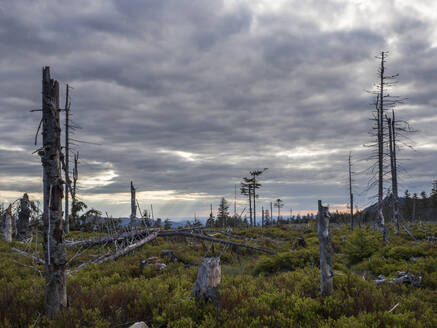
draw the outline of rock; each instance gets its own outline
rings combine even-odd
[[[219,302],[219,297],[217,287],[221,281],[221,274],[220,257],[211,257],[209,258],[204,258],[202,262],[199,265],[198,270],[197,279],[194,286],[193,294],[196,298],[201,299],[208,301]]]
[[[148,328],[148,326],[145,322],[141,321],[143,322],[137,322],[130,326],[129,328]]]

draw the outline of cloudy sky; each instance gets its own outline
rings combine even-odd
[[[74,151],[80,151],[79,196],[89,205],[117,216],[129,216],[129,182],[133,180],[143,210],[153,204],[156,216],[178,218],[208,214],[211,202],[215,209],[221,196],[234,199],[234,186],[252,169],[269,168],[261,177],[260,206],[278,198],[284,199],[286,213],[291,207],[296,212],[315,211],[318,198],[341,210],[347,202],[347,158],[350,150],[353,155],[355,196],[360,207],[370,204],[373,191],[365,192],[368,176],[364,169],[371,164],[365,161],[369,150],[363,145],[372,141],[369,133],[373,98],[368,92],[376,81],[378,61],[375,57],[382,50],[391,52],[386,66],[389,74],[399,73],[399,83],[390,93],[409,98],[397,111],[398,118],[407,120],[419,131],[412,136],[415,152],[405,149],[400,152],[402,170],[400,190],[430,191],[432,181],[436,179],[437,141],[437,2],[433,0],[403,1],[388,0],[358,1],[309,0],[305,1],[263,0],[184,0],[78,1],[0,0],[0,202],[10,202],[27,191],[33,199],[41,198],[41,163],[32,142],[42,113],[28,111],[41,107],[41,67],[50,65],[53,76],[61,82],[63,103],[66,82],[73,87],[71,94],[74,125],[81,126],[72,138],[90,143],[75,142]],[[245,199],[238,195],[239,212],[245,207]]]

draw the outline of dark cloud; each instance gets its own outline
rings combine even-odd
[[[437,73],[435,21],[418,9],[411,10],[399,3],[383,2],[371,7],[353,2],[321,1],[285,2],[277,9],[272,2],[233,1],[80,1],[67,4],[57,1],[23,1],[0,1],[0,41],[2,45],[0,92],[0,200],[5,202],[24,190],[36,193],[42,189],[37,178],[41,173],[39,157],[32,154],[34,137],[41,113],[28,111],[41,106],[40,93],[41,66],[50,65],[55,79],[73,85],[72,96],[73,122],[81,127],[72,138],[97,144],[75,142],[73,151],[81,150],[80,183],[82,197],[93,205],[118,215],[128,215],[129,205],[127,200],[129,181],[135,181],[143,204],[155,203],[160,215],[181,217],[208,211],[209,203],[216,203],[221,195],[232,199],[235,185],[250,169],[268,167],[261,192],[260,205],[281,196],[294,210],[313,210],[318,198],[335,205],[347,202],[346,177],[348,152],[353,151],[358,204],[366,205],[372,192],[364,193],[368,177],[366,173],[368,151],[363,145],[372,141],[369,135],[372,97],[367,91],[376,80],[378,61],[374,57],[380,50],[390,50],[388,73],[400,73],[399,83],[392,91],[409,101],[398,110],[398,117],[411,121],[420,132],[414,138],[417,151],[402,150],[405,170],[401,187],[418,191],[429,188],[435,176],[437,137],[433,130],[436,120],[435,77]]]

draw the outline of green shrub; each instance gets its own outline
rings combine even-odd
[[[359,262],[364,259],[370,257],[378,248],[378,241],[374,233],[368,230],[360,229],[356,229],[350,237],[346,241],[346,246],[344,251],[350,264],[354,264]]]
[[[291,251],[275,254],[277,255],[263,256],[261,257],[254,269],[255,274],[266,273],[273,273],[283,271],[287,271],[294,270],[298,268],[302,268],[306,266],[311,266],[311,260],[313,261],[313,265],[319,265],[319,251],[315,248],[305,249],[300,249],[295,251]]]

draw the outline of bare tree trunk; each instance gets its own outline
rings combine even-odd
[[[17,226],[17,237],[20,238],[25,238],[27,235],[28,228],[30,215],[29,198],[27,194],[28,193],[25,193],[20,201],[20,210],[18,215]]]
[[[270,211],[271,209],[270,213],[270,217],[271,223],[273,226],[273,204],[274,203],[270,202]]]
[[[381,225],[383,229],[383,237],[384,241],[388,242],[388,231],[385,225],[385,221],[383,213],[383,175],[384,137],[384,126],[383,122],[384,116],[384,89],[385,81],[384,83],[385,59],[385,52],[381,52],[381,64],[379,72],[380,81],[379,90],[379,107],[377,104],[378,116],[378,215]]]
[[[256,178],[257,177],[253,176],[253,226],[256,226]]]
[[[3,232],[3,236],[6,242],[12,242],[12,205],[9,205],[9,206],[5,212],[5,226]]]
[[[350,201],[350,228],[352,231],[354,227],[353,214],[353,202],[352,183],[352,172],[351,157],[351,153],[349,153],[349,183]]]
[[[135,190],[132,180],[131,182],[130,188],[131,192],[131,213],[130,217],[131,221],[130,223],[133,225],[137,224],[136,223],[136,208],[137,210],[136,201],[136,188]]]
[[[67,83],[66,88],[65,113],[66,117],[65,126],[65,178],[66,182],[65,187],[65,208],[64,215],[65,213],[64,222],[64,229],[65,233],[69,233],[70,229],[69,220],[69,194],[71,186],[70,187],[69,168],[69,117],[70,113],[69,96],[69,86]]]
[[[320,199],[318,202],[318,234],[320,253],[320,270],[321,280],[320,284],[321,292],[322,296],[328,296],[332,294],[333,288],[333,281],[332,258],[332,248],[329,229],[329,217],[328,208],[323,206]]]
[[[50,78],[50,68],[46,66],[43,70],[42,115],[43,113],[43,148],[40,152],[43,168],[43,180],[44,210],[43,214],[44,230],[44,240],[43,244],[44,252],[46,284],[45,285],[45,298],[46,314],[49,319],[53,319],[57,313],[67,307],[67,301],[66,278],[65,270],[66,266],[66,254],[64,246],[64,236],[62,214],[63,183],[61,173],[61,163],[60,158],[61,154],[59,108],[59,86],[58,82]]]
[[[394,121],[390,118],[387,117],[387,120],[389,132],[389,140],[390,162],[391,166],[392,188],[392,204],[393,214],[394,230],[395,234],[399,234],[399,218],[398,205],[397,186],[396,163],[395,153],[394,146],[395,148],[394,131]],[[393,113],[393,119],[394,117],[394,111]]]
[[[250,226],[253,226],[253,222],[252,209],[252,193],[251,189],[252,189],[250,185],[248,187],[249,203],[250,222]]]
[[[261,226],[264,227],[264,223],[265,217],[264,207],[262,205],[262,220],[261,224],[262,222]]]

